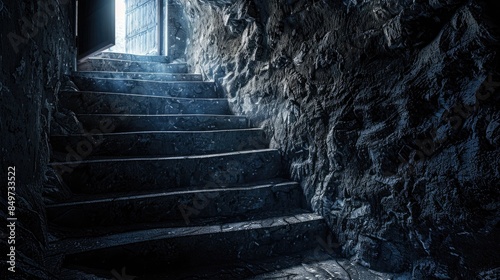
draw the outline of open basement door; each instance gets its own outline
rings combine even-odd
[[[81,61],[92,55],[108,48],[115,44],[115,0],[77,0],[77,42],[78,46],[77,57],[79,61]]]

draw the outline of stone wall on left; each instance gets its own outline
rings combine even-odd
[[[4,222],[12,213],[17,220],[15,226],[15,244],[9,244],[10,230],[4,224],[1,228],[1,248],[9,248],[15,245],[15,273],[7,271],[10,265],[6,262],[6,253],[2,252],[0,275],[6,275],[8,279],[54,279],[46,270],[44,254],[48,239],[42,194],[49,160],[49,145],[48,138],[51,120],[57,99],[57,93],[64,83],[65,75],[70,73],[74,66],[75,49],[74,30],[74,1],[68,0],[0,0],[0,37],[2,42],[0,46],[0,129],[1,133],[0,142],[1,165],[0,212]],[[15,192],[10,194],[15,200],[15,212],[10,213],[8,206],[8,167],[15,167]]]

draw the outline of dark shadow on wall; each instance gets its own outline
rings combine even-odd
[[[48,271],[48,265],[44,256],[48,240],[44,206],[42,196],[49,155],[48,137],[58,92],[65,79],[64,75],[70,73],[74,66],[75,52],[73,23],[74,13],[74,1],[67,0],[11,1],[0,0],[1,37],[0,54],[1,73],[0,80],[0,119],[2,168],[1,173],[0,204],[2,219],[17,218],[8,222],[12,226],[8,228],[3,224],[1,228],[2,237],[0,241],[2,248],[7,248],[9,252],[2,251],[0,274],[8,279],[55,279]],[[8,270],[15,263],[15,273]],[[7,189],[8,181],[10,186],[15,188]]]

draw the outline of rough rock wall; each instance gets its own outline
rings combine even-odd
[[[47,241],[46,225],[42,198],[43,186],[47,164],[49,160],[48,134],[50,121],[55,101],[55,95],[64,79],[64,74],[68,74],[73,67],[74,38],[71,21],[73,8],[72,0],[22,1],[10,1],[0,0],[0,18],[1,28],[0,63],[1,67],[0,86],[0,115],[1,179],[0,198],[1,218],[5,221],[8,215],[7,173],[9,165],[15,167],[15,210],[14,214],[17,219],[15,229],[15,244],[7,244],[10,231],[2,222],[0,243],[2,248],[9,248],[8,252],[2,251],[0,275],[7,277],[1,279],[55,279],[46,272],[44,265],[44,251]],[[6,255],[11,253],[10,246],[15,246],[15,274],[7,271],[8,264]]]
[[[499,234],[500,122],[498,89],[500,77],[495,70],[497,45],[493,37],[499,35],[487,14],[495,8],[476,1],[448,0],[420,1],[398,0],[350,1],[325,0],[321,1],[289,0],[181,0],[190,25],[187,57],[194,70],[216,80],[227,94],[235,113],[249,116],[255,124],[263,126],[272,138],[272,146],[282,152],[291,178],[300,181],[312,207],[327,219],[342,249],[342,254],[376,270],[398,272],[409,271],[418,279],[469,279],[495,273],[492,269],[499,265]]]

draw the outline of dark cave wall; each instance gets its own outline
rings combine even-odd
[[[1,67],[0,86],[0,127],[1,133],[2,183],[0,204],[3,221],[7,218],[7,166],[15,166],[16,174],[16,234],[16,274],[11,274],[7,271],[6,252],[2,249],[2,261],[0,274],[10,279],[55,279],[46,272],[44,253],[48,238],[47,233],[42,196],[49,155],[48,139],[49,125],[56,98],[56,93],[73,67],[74,51],[74,34],[70,18],[73,18],[73,1],[65,0],[31,1],[10,1],[0,0],[0,16],[1,28],[0,63]],[[3,248],[7,248],[7,229],[4,223],[1,229],[2,233],[1,244]]]
[[[255,124],[264,127],[272,139],[272,146],[282,151],[290,177],[300,182],[312,207],[326,218],[342,249],[342,254],[376,270],[397,272],[410,271],[416,279],[448,278],[471,279],[499,265],[498,240],[500,156],[500,117],[495,52],[499,49],[494,39],[498,32],[486,14],[494,8],[479,2],[455,0],[441,1],[408,1],[388,0],[366,1],[234,0],[185,0],[184,11],[189,23],[188,61],[195,71],[204,73],[221,84],[235,113],[249,116]]]

